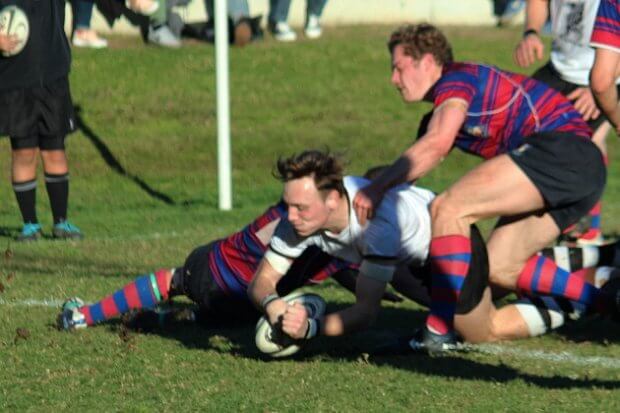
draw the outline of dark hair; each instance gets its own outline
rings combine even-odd
[[[288,158],[279,158],[276,165],[276,169],[273,174],[278,179],[284,182],[305,177],[312,177],[316,187],[319,191],[336,190],[340,195],[344,195],[343,174],[344,166],[339,156],[328,152],[329,151],[309,150],[292,156]]]
[[[453,62],[452,48],[448,41],[442,32],[434,26],[426,23],[422,23],[417,25],[412,24],[401,26],[392,33],[388,42],[388,49],[392,55],[394,50],[397,45],[402,44],[404,48],[404,53],[416,60],[420,59],[425,54],[431,54],[439,65],[444,65]]]

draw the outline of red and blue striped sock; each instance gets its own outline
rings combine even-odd
[[[590,218],[590,224],[588,230],[578,237],[579,239],[589,241],[599,238],[601,235],[601,203],[600,201],[595,204],[595,206],[587,213]]]
[[[134,309],[153,308],[160,302],[168,299],[172,277],[172,271],[169,269],[161,269],[150,274],[141,276],[121,289],[110,295],[98,302],[91,305],[86,305],[77,309],[85,316],[86,324],[89,326],[105,321]]]
[[[449,235],[447,236],[435,237],[431,240],[430,249],[431,270],[432,275],[430,312],[426,322],[427,327],[436,333],[445,334],[453,329],[454,317],[457,300],[468,272],[471,260],[471,239],[462,235]]]
[[[601,297],[600,290],[593,285],[586,281],[582,270],[571,273],[558,267],[554,261],[546,257],[537,255],[530,258],[519,276],[517,286],[522,292],[529,293],[549,295],[566,298],[584,304],[597,311],[602,311],[600,299]]]

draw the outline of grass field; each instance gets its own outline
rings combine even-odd
[[[108,51],[75,51],[71,79],[74,101],[80,108],[81,130],[68,139],[71,173],[70,219],[83,229],[87,238],[81,242],[42,241],[24,245],[12,242],[20,226],[20,218],[9,181],[10,150],[7,138],[0,141],[0,247],[4,252],[0,265],[0,411],[175,411],[476,411],[620,411],[620,335],[617,324],[600,320],[581,322],[541,338],[484,347],[480,351],[437,358],[392,356],[369,359],[363,354],[389,336],[409,332],[423,321],[424,312],[413,304],[387,305],[374,329],[347,338],[314,340],[299,359],[267,362],[254,349],[252,327],[205,329],[193,325],[153,334],[122,334],[116,322],[73,334],[55,331],[56,301],[76,295],[91,302],[125,284],[137,275],[156,268],[180,265],[191,248],[240,228],[278,198],[281,186],[269,175],[276,157],[311,147],[327,147],[341,152],[350,160],[349,173],[362,173],[367,167],[393,160],[413,138],[419,120],[429,106],[405,106],[389,83],[389,58],[384,44],[392,27],[368,26],[328,29],[324,39],[283,45],[270,40],[230,52],[231,71],[234,211],[217,211],[214,48],[192,43],[178,51],[145,47],[136,39],[112,38]],[[483,60],[514,70],[510,54],[520,31],[489,28],[451,28],[446,31],[455,48],[457,60]],[[619,232],[620,177],[617,172],[616,137],[610,137],[611,171],[602,214],[606,233]],[[424,185],[439,191],[478,161],[455,151],[439,169],[423,180]],[[352,303],[352,296],[329,282],[317,288],[333,309]],[[50,232],[51,219],[43,179],[39,179],[38,212],[45,229]]]

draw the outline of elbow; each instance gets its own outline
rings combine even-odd
[[[605,71],[597,70],[597,67],[593,67],[593,68],[590,74],[590,87],[592,92],[595,96],[599,96],[614,86],[615,80],[613,76]]]

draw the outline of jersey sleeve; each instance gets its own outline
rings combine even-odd
[[[387,217],[383,216],[378,213],[370,222],[363,235],[362,252],[362,261],[360,265],[359,272],[365,276],[384,282],[390,282],[393,276],[398,257],[401,241],[401,234],[396,223],[391,222]]]
[[[308,246],[313,244],[310,239],[304,238],[298,236],[291,225],[288,220],[281,220],[276,228],[274,233],[271,239],[269,247],[265,254],[265,258],[280,274],[285,274],[291,266],[293,260],[300,256]]]
[[[473,74],[466,71],[457,70],[444,73],[440,79],[432,89],[432,97],[435,109],[438,107],[449,99],[458,99],[464,101],[469,106],[472,102],[475,96],[477,89],[477,79]]]
[[[605,48],[620,53],[620,4],[618,0],[601,0],[598,10],[590,42],[591,46],[598,48]]]

